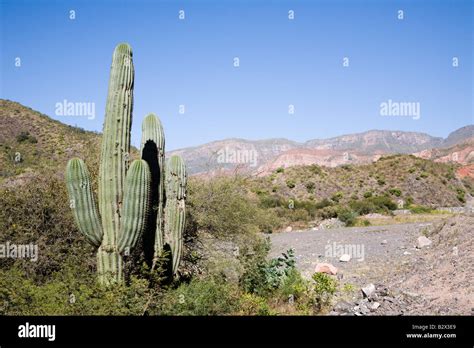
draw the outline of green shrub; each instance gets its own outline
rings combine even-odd
[[[0,189],[0,233],[3,241],[13,241],[17,244],[36,244],[38,248],[38,259],[35,263],[28,260],[14,260],[10,258],[0,258],[0,268],[5,270],[15,265],[25,272],[27,276],[36,283],[41,283],[47,280],[52,274],[61,270],[68,260],[84,269],[90,269],[95,267],[95,258],[92,247],[85,240],[81,233],[77,230],[66,193],[66,188],[62,179],[52,174],[36,177],[34,181],[27,185],[17,185],[11,188]]]
[[[283,173],[284,172],[284,168],[282,167],[280,167],[276,169],[276,173]]]
[[[389,190],[389,192],[392,196],[393,195],[397,197],[400,197],[402,192],[401,191],[401,190],[397,188],[393,188]]]
[[[267,301],[264,297],[259,296],[255,294],[243,293],[239,300],[239,305],[240,309],[238,314],[247,316],[252,315],[266,316],[275,314],[270,308]]]
[[[414,214],[418,214],[431,213],[433,210],[429,207],[424,206],[420,205],[410,205],[408,209]]]
[[[314,288],[315,298],[315,302],[318,308],[320,308],[330,303],[331,300],[337,289],[337,283],[335,279],[328,275],[323,273],[314,273],[312,277],[315,283]]]
[[[62,270],[51,275],[48,280],[40,284],[35,283],[24,271],[16,267],[6,270],[0,270],[0,315],[6,315],[142,315],[146,305],[150,291],[146,281],[132,278],[128,284],[109,288],[104,288],[96,284],[94,272],[84,273],[81,269],[75,266],[65,266]]]
[[[346,226],[352,226],[355,224],[357,216],[357,213],[347,208],[341,208],[338,212],[338,219],[345,223]]]
[[[288,273],[287,277],[283,279],[282,283],[278,290],[278,294],[281,299],[285,301],[292,297],[296,301],[306,296],[309,290],[309,284],[294,267]]]
[[[324,219],[337,218],[338,216],[339,207],[331,205],[320,209],[318,210],[317,215],[322,219]]]
[[[318,175],[322,174],[322,170],[321,167],[315,164],[311,164],[313,165],[308,166],[309,171],[314,174],[318,174]]]
[[[294,181],[292,180],[287,180],[286,183],[287,187],[291,189],[293,189],[296,185]]]
[[[157,304],[156,313],[151,314],[170,315],[200,315],[204,316],[232,314],[239,308],[239,293],[237,288],[231,284],[220,282],[210,279],[194,279],[189,283],[185,283],[174,289],[165,292],[163,296]]]
[[[266,210],[262,209],[262,201],[264,206],[270,201],[274,199],[272,196],[260,195],[260,201],[251,199],[244,187],[243,177],[217,177],[210,181],[206,180],[193,179],[189,181],[188,189],[187,210],[187,227],[186,232],[191,235],[198,231],[206,231],[218,237],[232,237],[240,235],[249,235],[264,230],[276,228],[280,223],[278,218],[272,210]]]
[[[458,202],[464,203],[466,202],[465,195],[465,191],[459,188],[456,190],[457,194],[457,199],[460,201]]]
[[[331,200],[337,203],[341,200],[343,196],[343,192],[338,192],[336,193],[331,196]]]
[[[254,293],[258,295],[265,296],[279,288],[285,278],[295,266],[294,254],[293,250],[289,250],[280,257],[268,260],[267,257],[270,245],[268,240],[256,246],[253,253],[241,259],[244,266],[244,272],[240,280],[240,284],[245,291],[249,293]]]
[[[307,182],[305,186],[306,188],[308,193],[313,193],[316,185],[315,184],[314,182],[308,182],[308,184]]]
[[[26,142],[33,143],[37,143],[37,139],[28,132],[27,131],[23,131],[18,135],[16,137],[16,141],[19,143]]]
[[[384,196],[373,196],[375,197],[370,197],[363,200],[355,201],[350,201],[349,205],[353,211],[360,215],[364,215],[372,213],[387,213],[392,210],[396,210],[398,205],[389,198],[390,197]]]
[[[364,198],[368,198],[372,197],[373,194],[372,191],[368,191],[363,194]]]

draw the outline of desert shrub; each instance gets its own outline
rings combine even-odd
[[[238,313],[240,315],[258,315],[263,316],[275,314],[271,309],[268,304],[267,299],[261,296],[255,294],[245,293],[240,296],[239,302],[239,307],[240,309]]]
[[[280,167],[276,169],[276,173],[283,173],[284,172],[284,168],[282,167]]]
[[[342,199],[343,195],[343,193],[342,192],[338,192],[336,193],[331,196],[331,200],[337,203]]]
[[[243,178],[237,177],[217,177],[210,181],[195,179],[189,181],[187,206],[188,208],[188,217],[187,232],[191,234],[199,230],[206,231],[217,237],[232,237],[236,235],[252,234],[264,230],[268,231],[279,225],[278,218],[271,210],[263,211],[256,200],[251,199],[249,194],[244,187]],[[266,199],[270,199],[271,196],[261,195]]]
[[[305,184],[305,186],[307,190],[308,193],[313,193],[316,185],[315,184],[314,182],[309,182]]]
[[[188,283],[180,284],[176,289],[171,289],[165,292],[157,304],[156,312],[151,311],[151,314],[170,315],[202,315],[206,316],[213,315],[222,315],[234,313],[239,307],[239,294],[238,290],[233,284],[216,281],[212,279],[193,279]]]
[[[365,198],[369,198],[373,196],[373,195],[372,191],[368,191],[364,193],[363,196]]]
[[[35,244],[38,249],[38,260],[34,262],[30,260],[16,260],[5,258],[0,258],[0,268],[7,269],[15,265],[26,272],[26,275],[35,281],[42,282],[55,272],[59,271],[68,260],[86,269],[93,270],[95,266],[95,258],[93,250],[76,227],[67,196],[65,185],[62,179],[54,175],[45,175],[36,177],[30,184],[20,185],[13,187],[0,189],[0,229],[1,233],[0,242],[4,243],[9,242],[15,244]]]
[[[291,189],[293,189],[296,185],[294,181],[292,180],[287,180],[286,183],[287,187]]]
[[[294,268],[289,270],[287,277],[284,278],[278,290],[278,295],[281,299],[287,301],[291,296],[296,302],[306,296],[309,290],[309,286],[308,281],[304,279],[298,271]]]
[[[272,195],[268,196],[266,196],[260,197],[260,201],[259,203],[260,207],[264,208],[264,209],[280,207],[286,207],[288,206],[288,202],[282,198],[278,196]]]
[[[459,188],[456,190],[457,194],[457,199],[460,201],[458,202],[464,203],[466,202],[465,195],[465,191],[462,189]]]
[[[322,174],[322,170],[321,167],[315,164],[311,164],[313,165],[308,166],[309,171],[314,174],[318,174],[318,175]]]
[[[355,224],[357,216],[357,213],[347,208],[340,208],[338,211],[337,215],[338,219],[345,223],[346,226],[352,226]]]
[[[431,213],[433,210],[429,207],[424,206],[420,205],[410,205],[408,209],[414,214],[420,214]]]
[[[396,197],[400,197],[402,192],[401,191],[400,189],[396,188],[391,188],[389,191],[390,194],[396,196]]]
[[[26,142],[33,143],[37,143],[37,139],[28,132],[27,131],[24,131],[20,132],[16,137],[16,141],[19,143]]]
[[[327,219],[339,217],[338,216],[339,207],[337,206],[332,206],[332,205],[323,208],[319,210],[318,211],[317,215],[322,219]]]
[[[0,314],[5,315],[142,315],[145,307],[150,289],[145,281],[132,278],[127,285],[119,285],[109,288],[100,287],[95,281],[95,273],[84,273],[77,265],[71,266],[67,265],[59,272],[54,273],[42,284],[35,283],[31,277],[27,277],[25,271],[15,267],[8,270],[0,270]]]
[[[331,300],[337,289],[337,282],[330,276],[326,274],[322,273],[314,273],[312,277],[315,283],[314,285],[315,303],[319,309],[320,308],[330,303]]]
[[[397,209],[397,204],[390,199],[389,197],[385,196],[375,196],[373,197],[366,198],[363,200],[355,201],[351,201],[349,204],[350,208],[359,215],[364,215],[372,213],[388,213],[389,211]]]
[[[326,207],[332,206],[334,204],[326,198],[324,198],[324,199],[320,201],[315,203],[315,209],[322,209]]]
[[[270,244],[268,240],[266,240],[255,247],[253,253],[247,255],[243,258],[241,260],[244,266],[244,271],[240,281],[241,286],[246,292],[264,296],[278,289],[284,279],[295,266],[294,254],[293,250],[289,250],[280,257],[268,260],[267,256],[270,249]]]

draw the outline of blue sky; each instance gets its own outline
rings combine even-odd
[[[156,1],[92,1],[0,0],[1,6],[1,97],[19,102],[65,123],[97,131],[102,129],[112,52],[118,42],[127,42],[133,47],[135,70],[134,112],[131,143],[139,144],[141,120],[149,112],[158,113],[165,127],[167,150],[175,149],[230,137],[261,139],[281,137],[301,141],[375,129],[418,131],[440,136],[473,122],[473,1],[379,1],[336,0],[328,1],[252,1],[248,0]],[[420,103],[421,118],[380,116],[380,104],[388,100]],[[55,116],[55,105],[65,99],[72,102],[95,102],[96,114],[92,121],[83,116]],[[288,20],[288,10],[294,10],[295,19]],[[404,20],[397,19],[398,10],[404,10]],[[240,67],[233,67],[234,57],[240,58]],[[343,67],[343,57],[349,57],[349,67]],[[458,58],[459,67],[452,67],[453,56]],[[185,21],[178,18],[180,9],[185,11]],[[288,114],[289,104],[294,105],[295,114]],[[21,67],[14,66],[16,57],[21,58]],[[185,105],[185,114],[179,114],[179,105]],[[75,10],[76,19],[70,20],[70,10]]]

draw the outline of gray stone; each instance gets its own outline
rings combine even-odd
[[[376,289],[374,284],[371,283],[367,285],[366,286],[361,288],[362,292],[365,297],[370,298],[375,294],[375,291]]]
[[[419,236],[417,240],[417,248],[421,249],[432,244],[432,241],[426,237],[424,236]]]

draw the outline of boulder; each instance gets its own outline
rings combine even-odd
[[[417,248],[421,249],[432,244],[432,241],[426,237],[424,236],[419,236],[417,240]]]
[[[368,298],[370,298],[374,296],[375,295],[375,291],[376,289],[374,284],[371,283],[367,285],[366,286],[361,288],[361,290],[364,296]]]
[[[319,263],[316,265],[315,272],[318,273],[324,273],[334,275],[336,275],[338,270],[337,269],[336,267],[329,263]]]

